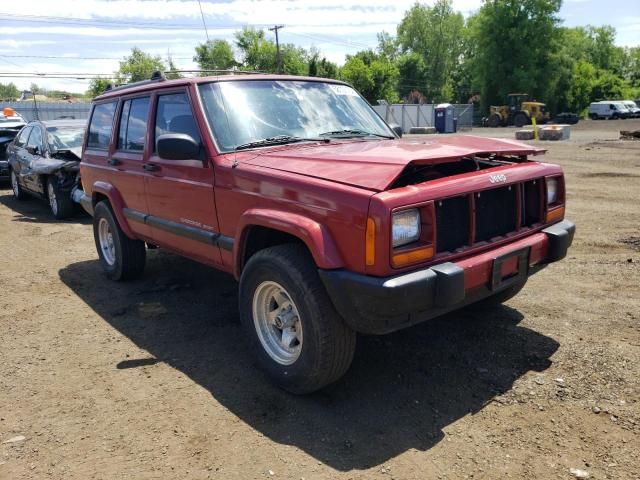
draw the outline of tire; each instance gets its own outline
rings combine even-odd
[[[72,200],[69,192],[62,192],[59,187],[55,176],[47,176],[46,181],[47,198],[48,200],[50,209],[55,218],[62,220],[71,217],[75,212],[75,206]]]
[[[591,113],[590,116],[591,120],[598,120],[599,117],[598,116],[596,113]]]
[[[526,281],[521,283],[516,284],[508,288],[482,300],[472,305],[472,307],[487,308],[492,308],[502,304],[517,295],[522,289],[526,285]]]
[[[496,128],[500,126],[502,122],[501,116],[495,113],[489,116],[488,122],[488,126],[492,128]]]
[[[311,393],[339,379],[348,370],[353,358],[356,342],[356,334],[343,321],[332,304],[318,275],[316,267],[304,245],[286,244],[267,248],[254,254],[247,263],[240,280],[239,308],[242,326],[260,366],[275,384],[292,393],[299,394]],[[283,346],[283,342],[288,345],[288,349]]]
[[[97,204],[94,210],[93,232],[96,246],[101,264],[108,278],[118,281],[135,279],[141,275],[144,269],[146,257],[145,243],[139,240],[132,240],[124,234],[113,214],[112,210],[106,202],[102,201]]]
[[[26,194],[23,189],[19,182],[18,176],[12,168],[10,170],[10,181],[12,188],[13,195],[16,200],[25,200]]]
[[[514,119],[514,125],[519,128],[529,124],[529,119],[526,114],[522,113],[523,112],[519,112],[515,114]]]
[[[613,120],[618,120],[619,118],[618,114],[614,114],[610,116],[610,119]]]

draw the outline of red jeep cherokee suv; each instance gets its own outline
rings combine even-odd
[[[563,173],[559,166],[528,160],[528,156],[544,153],[540,148],[512,141],[466,136],[433,137],[428,140],[402,141],[351,86],[335,80],[267,75],[238,75],[170,80],[155,74],[152,80],[110,89],[95,99],[82,154],[83,206],[93,215],[95,241],[100,261],[108,276],[115,280],[131,279],[143,272],[146,242],[231,273],[239,280],[239,303],[242,325],[249,333],[260,364],[277,384],[295,393],[312,392],[340,378],[352,362],[357,333],[381,334],[405,327],[482,300],[502,302],[519,292],[530,274],[565,256],[576,227],[564,218],[565,192]]]

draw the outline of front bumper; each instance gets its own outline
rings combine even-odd
[[[496,249],[455,262],[447,262],[428,268],[392,277],[378,278],[342,270],[319,270],[320,276],[336,308],[350,327],[359,332],[369,334],[383,334],[427,320],[486,298],[517,284],[526,282],[527,278],[549,264],[564,258],[573,240],[575,225],[566,219],[533,235]]]

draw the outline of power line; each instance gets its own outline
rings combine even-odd
[[[208,43],[209,41],[209,36],[205,20],[204,15],[201,4],[200,0],[198,0],[198,3],[201,15],[202,21],[204,27],[207,40]]]
[[[71,57],[67,56],[45,55],[17,55],[1,54],[0,57],[5,58],[30,58],[53,59],[83,60],[122,60],[124,57],[95,57],[77,56]],[[193,57],[172,57],[170,58],[175,59],[192,60]]]

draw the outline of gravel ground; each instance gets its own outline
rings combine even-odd
[[[307,397],[293,397],[273,387],[251,362],[238,323],[236,284],[229,276],[162,251],[150,251],[146,276],[137,282],[117,285],[104,279],[96,259],[90,219],[81,215],[68,222],[53,221],[45,204],[36,200],[16,202],[5,185],[0,192],[0,245],[4,251],[0,279],[0,479],[302,479],[452,479],[541,478],[640,479],[640,142],[617,140],[619,129],[640,128],[640,120],[581,122],[566,142],[540,143],[550,149],[545,160],[561,164],[567,173],[568,215],[579,227],[569,257],[534,276],[520,295],[503,306],[488,310],[472,308],[384,337],[360,337],[354,364],[344,379],[324,391]],[[513,129],[477,129],[472,134],[513,138]]]

